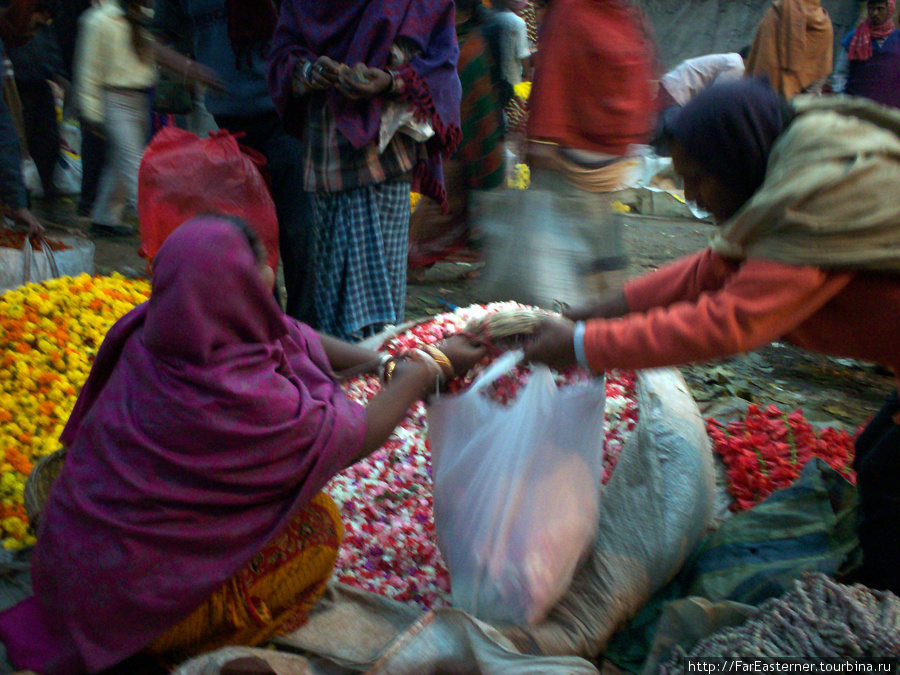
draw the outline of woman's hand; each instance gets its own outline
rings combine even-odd
[[[32,236],[44,233],[45,230],[43,226],[31,212],[27,207],[21,207],[13,210],[10,214],[10,217],[16,225],[27,228],[27,236]]]
[[[381,362],[382,354],[336,338],[332,336],[316,331],[330,364],[339,380],[358,375],[362,373],[375,372]]]
[[[353,68],[343,68],[340,73],[340,90],[347,97],[353,99],[367,99],[389,91],[394,80],[387,71],[377,68],[370,68],[360,64]]]
[[[453,367],[455,376],[461,376],[468,372],[472,367],[487,355],[486,347],[465,336],[453,336],[436,345],[448,359]]]
[[[319,91],[325,90],[338,85],[341,81],[340,72],[343,65],[326,56],[321,56],[312,62],[306,82],[311,89]]]
[[[187,57],[172,48],[157,42],[152,42],[151,45],[157,65],[172,71],[190,82],[205,86],[216,91],[225,92],[225,86],[214,69]]]
[[[574,324],[566,319],[544,318],[536,329],[533,342],[525,350],[525,356],[528,361],[543,363],[557,370],[563,370],[576,364],[576,356],[574,346]]]
[[[367,426],[362,448],[353,461],[358,461],[382,445],[405,416],[411,404],[429,392],[435,391],[441,379],[448,379],[448,374],[444,371],[444,378],[439,377],[441,355],[430,351],[429,355],[435,362],[430,364],[427,359],[402,359],[397,361],[392,376],[381,392],[370,401],[366,408]],[[464,336],[453,336],[434,346],[441,351],[452,366],[456,376],[463,375],[487,354],[487,348]]]

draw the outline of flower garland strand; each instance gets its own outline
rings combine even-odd
[[[762,501],[776,490],[787,487],[798,477],[804,465],[814,457],[820,457],[855,485],[855,474],[852,468],[853,443],[861,428],[854,435],[829,427],[817,432],[799,410],[786,414],[773,405],[764,409],[751,404],[744,418],[724,425],[711,418],[707,420],[707,430],[716,451],[722,458],[726,467],[729,494],[733,497],[732,510],[742,511]]]

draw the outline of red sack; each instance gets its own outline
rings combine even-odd
[[[265,158],[253,151],[242,151],[235,136],[222,129],[201,140],[197,135],[175,127],[165,127],[156,134],[144,153],[139,172],[138,210],[141,242],[140,254],[151,261],[169,234],[193,216],[212,212],[239,217],[246,221],[259,233],[268,253],[267,262],[274,270],[278,267],[278,223],[274,203],[260,169],[265,169]]]

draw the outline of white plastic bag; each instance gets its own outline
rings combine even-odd
[[[93,274],[95,245],[88,239],[83,237],[55,237],[54,240],[66,245],[62,250],[52,251],[44,236],[41,250],[34,250],[30,241],[26,236],[22,248],[0,247],[0,293],[30,282],[38,282],[61,276],[76,276],[83,273]]]
[[[541,620],[567,589],[581,559],[593,541],[598,521],[603,452],[605,384],[602,378],[558,388],[548,368],[537,365],[515,401],[506,407],[483,396],[482,390],[511,369],[522,358],[521,352],[510,352],[487,369],[463,395],[443,397],[428,409],[429,438],[433,457],[434,512],[437,541],[450,573],[453,604],[485,622],[532,625]]]
[[[36,197],[43,197],[43,189],[36,165],[31,157],[24,157],[22,160],[22,174],[25,187],[29,194]]]
[[[81,189],[83,170],[81,157],[73,152],[66,150],[61,150],[58,157],[53,178],[54,187],[59,194],[78,194]]]
[[[430,121],[418,119],[415,110],[409,103],[392,101],[382,104],[381,122],[379,133],[379,142],[377,150],[378,154],[382,154],[396,133],[403,133],[418,142],[424,142],[434,135],[434,129]]]
[[[68,195],[80,193],[83,171],[81,156],[61,148],[54,171],[53,180],[55,190],[60,194]],[[32,157],[25,157],[22,162],[23,179],[27,190],[32,196],[39,198],[45,196],[41,180]]]
[[[611,287],[617,287],[624,281],[628,262],[622,219],[611,208],[617,193],[594,193],[581,190],[570,183],[558,172],[536,168],[531,170],[531,186],[526,190],[498,189],[474,193],[470,197],[470,220],[482,237],[485,264],[477,283],[477,296],[484,300],[515,300],[523,304],[551,308],[556,299],[574,305],[585,303]]]
[[[60,126],[60,133],[62,150],[68,150],[74,154],[80,156],[82,147],[82,135],[80,126],[78,122],[70,119],[63,122]]]
[[[520,649],[537,654],[577,654],[591,659],[604,652],[609,638],[622,628],[653,595],[674,577],[707,531],[713,511],[715,484],[713,455],[704,420],[680,372],[672,367],[637,371],[638,424],[622,450],[611,479],[604,487],[602,508],[592,552],[584,565],[579,568],[565,596],[554,607],[546,619],[537,626],[505,628],[503,633]]]

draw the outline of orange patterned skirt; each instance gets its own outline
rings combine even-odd
[[[144,652],[172,660],[179,661],[229,645],[253,646],[262,644],[275,635],[289,633],[303,625],[311,608],[324,592],[334,567],[343,535],[343,527],[337,507],[329,495],[320,492],[284,529],[202,605],[146,648]]]

